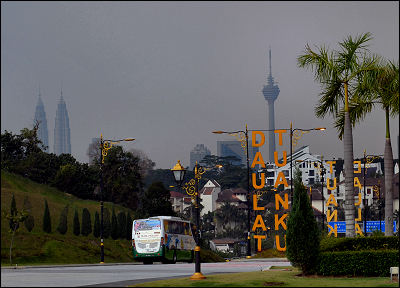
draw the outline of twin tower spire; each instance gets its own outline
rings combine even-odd
[[[68,112],[66,106],[61,87],[61,97],[57,106],[55,122],[54,137],[54,146],[53,154],[59,155],[64,153],[71,154],[71,150],[70,133]],[[37,133],[38,138],[43,142],[44,146],[49,147],[48,135],[47,120],[46,115],[41,97],[40,88],[39,84],[39,100],[36,109],[35,116],[33,121],[33,125],[39,124],[38,128]],[[47,149],[43,148],[44,152],[50,152],[48,147]]]

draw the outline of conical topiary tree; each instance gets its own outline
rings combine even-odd
[[[117,216],[118,226],[118,230],[119,238],[124,239],[126,238],[126,215],[124,211],[120,211]]]
[[[111,219],[110,212],[107,207],[106,209],[104,206],[103,215],[103,238],[106,239],[110,236],[111,232]]]
[[[24,205],[25,209],[29,214],[23,223],[24,223],[24,225],[29,232],[31,232],[34,227],[34,218],[32,215],[32,205],[31,203],[28,195],[26,195],[24,199]]]
[[[132,218],[129,210],[128,212],[126,222],[126,240],[127,240],[131,241],[132,239],[132,222],[133,224]]]
[[[57,230],[60,234],[65,235],[67,231],[68,225],[67,227],[67,222],[68,212],[69,204],[67,204],[61,212],[60,215],[60,219],[59,223],[57,227]]]
[[[75,206],[75,209],[73,221],[73,232],[75,236],[78,236],[80,233],[80,225],[78,212]]]
[[[90,213],[88,209],[87,208],[83,208],[82,219],[82,227],[81,234],[86,237],[92,232],[92,226],[91,222]]]
[[[46,233],[51,233],[51,217],[47,201],[45,198],[45,205],[43,219],[43,231]]]
[[[96,238],[100,237],[101,231],[101,226],[99,216],[99,214],[96,210],[95,214],[95,218],[93,230],[93,236]]]
[[[309,272],[314,267],[320,252],[320,248],[321,233],[317,225],[306,189],[302,183],[301,172],[297,167],[294,174],[294,188],[295,186],[293,205],[287,222],[286,241],[286,254],[287,258],[295,267],[299,267],[301,269],[303,276]]]
[[[118,225],[117,217],[115,213],[114,205],[113,205],[111,221],[111,236],[113,240],[115,240],[119,238]]]

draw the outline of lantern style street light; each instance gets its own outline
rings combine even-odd
[[[195,239],[196,243],[195,252],[195,273],[189,278],[192,280],[201,280],[206,278],[201,272],[201,264],[200,253],[201,249],[199,245],[199,234],[200,230],[199,219],[200,215],[199,210],[199,202],[198,183],[201,178],[201,175],[211,168],[199,167],[197,161],[195,167],[195,179],[192,179],[187,183],[183,186],[182,185],[186,171],[182,166],[179,159],[178,162],[171,170],[178,188],[182,188],[185,189],[188,195],[191,196],[193,203],[195,200],[196,216],[196,228]]]
[[[255,131],[266,132],[270,131],[281,130],[290,131],[290,138],[291,146],[290,144],[291,151],[290,149],[291,173],[291,202],[293,206],[293,187],[292,182],[293,176],[292,171],[293,161],[292,152],[293,154],[292,147],[297,146],[297,141],[301,138],[303,133],[308,133],[312,130],[325,130],[326,128],[321,127],[309,129],[292,129],[292,122],[290,128],[291,129],[278,129],[270,130],[272,129],[262,130],[248,130],[246,125],[245,131],[226,132],[224,131],[214,131],[213,134],[227,134],[230,136],[236,136],[237,140],[241,142],[241,146],[245,149],[247,168],[247,194],[248,218],[248,250],[247,248],[248,254],[246,258],[251,258],[251,244],[250,239],[251,241],[250,232],[250,213],[251,199],[250,195],[249,164],[248,141],[248,131]]]
[[[101,133],[100,149],[101,155],[100,169],[101,173],[101,186],[100,184],[101,192],[101,259],[100,263],[103,264],[104,262],[104,249],[103,228],[103,171],[104,157],[107,156],[108,150],[112,148],[113,144],[119,144],[119,142],[124,141],[132,141],[136,140],[133,138],[129,138],[118,140],[103,140],[102,135]]]

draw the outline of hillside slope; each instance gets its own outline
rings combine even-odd
[[[76,237],[73,233],[73,219],[75,206],[79,214],[80,223],[82,223],[82,209],[87,208],[90,212],[92,225],[93,227],[96,210],[100,215],[100,202],[96,201],[83,200],[45,185],[33,182],[21,176],[1,171],[1,209],[10,212],[10,206],[13,194],[16,201],[17,209],[22,210],[25,196],[29,196],[32,207],[32,214],[35,220],[35,225],[31,232],[26,229],[23,222],[20,226],[20,231],[14,239],[13,246],[13,264],[23,265],[28,264],[65,264],[100,263],[100,238],[95,238],[92,233],[87,237],[80,235]],[[124,239],[114,240],[110,237],[104,240],[105,263],[130,262],[134,261],[131,252],[131,241]],[[1,265],[9,265],[9,253],[11,237],[8,220],[1,218]],[[43,233],[42,225],[45,199],[47,200],[51,217],[52,233]],[[61,235],[57,230],[61,212],[68,204],[68,229],[66,235]],[[128,214],[128,210],[134,219],[134,211],[118,205],[113,206],[117,215],[121,210]],[[111,213],[113,205],[112,203],[104,203]]]

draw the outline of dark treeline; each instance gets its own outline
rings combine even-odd
[[[6,130],[1,135],[1,169],[13,173],[21,175],[35,182],[50,186],[83,199],[100,200],[101,196],[100,181],[100,159],[94,158],[91,165],[80,163],[70,154],[55,155],[54,153],[42,152],[43,144],[37,137],[38,124],[31,130],[27,128],[22,129],[20,134],[14,134]],[[142,217],[152,216],[150,211],[146,211],[141,207],[146,193],[144,176],[149,172],[142,173],[140,163],[141,159],[129,151],[124,151],[122,146],[115,145],[108,151],[103,163],[103,201],[115,203],[134,210],[136,215]],[[153,202],[162,202],[157,206],[165,209],[157,212],[167,215],[174,215],[169,193],[165,193],[165,188],[160,183],[153,187],[152,193],[154,193]],[[152,203],[146,203],[145,207],[152,207]],[[174,178],[170,174],[171,181]]]

